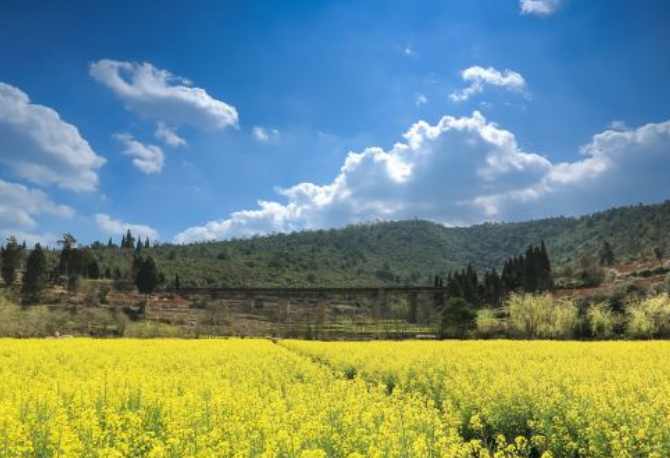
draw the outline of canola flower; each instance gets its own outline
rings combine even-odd
[[[97,340],[93,339],[37,340],[0,339],[0,457],[352,457],[465,457],[670,456],[670,342],[619,342],[597,343],[484,341],[452,342],[323,342],[220,339],[208,340]]]
[[[517,450],[500,456],[532,456],[544,455],[558,457],[670,457],[670,342],[565,342],[545,341],[377,342],[361,343],[345,342],[325,343],[286,341],[283,345],[331,367],[337,372],[365,380],[370,384],[383,386],[399,396],[418,394],[436,405],[439,410],[456,417],[460,435],[466,443],[479,441],[489,450],[504,451],[507,446]]]
[[[462,456],[462,443],[454,428],[445,428],[443,415],[430,402],[419,396],[388,396],[382,388],[372,388],[362,380],[352,381],[333,376],[330,370],[271,342],[258,340],[117,340],[72,339],[68,340],[0,340],[0,456],[189,457],[315,457],[338,456],[351,457],[374,456]]]

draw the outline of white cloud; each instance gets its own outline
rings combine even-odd
[[[261,201],[257,209],[235,212],[228,218],[187,229],[175,237],[177,243],[227,238],[262,233],[340,226],[351,223],[381,219],[404,219],[418,217],[453,225],[471,224],[489,220],[517,220],[564,214],[589,212],[612,206],[667,198],[667,181],[670,159],[670,121],[622,131],[607,130],[596,135],[581,150],[582,157],[572,162],[553,163],[544,156],[521,150],[514,134],[488,121],[477,111],[470,117],[455,118],[447,115],[434,125],[419,120],[404,135],[404,140],[386,151],[376,146],[350,153],[333,181],[323,185],[305,182],[278,191],[285,203]]]
[[[561,0],[520,0],[520,3],[519,3],[522,14],[529,14],[534,15],[545,16],[550,15],[557,11],[560,4]]]
[[[19,228],[34,228],[37,224],[34,217],[44,214],[65,218],[69,218],[74,214],[74,210],[67,206],[54,203],[49,198],[43,191],[29,188],[23,185],[0,180],[0,229]]]
[[[540,16],[548,16],[551,14],[555,13],[559,6],[560,6],[561,0],[519,0],[519,6],[521,9],[521,14],[534,14]]]
[[[158,122],[156,130],[154,134],[156,138],[160,140],[165,144],[170,147],[177,148],[181,146],[186,146],[187,144],[186,140],[179,136],[173,129],[169,128],[166,124],[162,122]]]
[[[409,45],[403,49],[403,52],[406,56],[411,57],[415,56],[416,55],[416,51]]]
[[[125,146],[123,154],[131,157],[133,165],[145,174],[151,174],[158,173],[162,170],[164,162],[164,155],[162,149],[155,145],[146,145],[134,139],[132,135],[125,133],[120,133],[113,136]]]
[[[256,140],[266,143],[278,140],[280,136],[279,130],[275,129],[269,129],[259,126],[255,126],[252,130],[252,134]]]
[[[415,103],[417,107],[425,104],[428,103],[428,99],[424,94],[418,93],[420,94],[417,94],[415,99]]]
[[[124,103],[126,108],[148,118],[163,121],[175,127],[186,124],[199,128],[203,127],[219,129],[238,126],[238,113],[234,107],[209,95],[204,89],[192,86],[191,82],[183,78],[173,75],[168,71],[159,69],[148,63],[127,62],[104,59],[90,65],[90,73],[92,77],[112,90]]]
[[[106,162],[104,158],[96,154],[85,139],[81,135],[76,127],[62,120],[57,112],[48,107],[31,103],[28,95],[16,87],[0,82],[0,162],[11,168],[16,175],[22,178],[41,185],[56,185],[62,188],[78,191],[94,191],[98,185],[97,170]]]
[[[628,130],[628,126],[627,125],[624,121],[620,120],[614,120],[609,123],[608,128],[614,130]]]
[[[492,67],[485,68],[480,66],[473,66],[461,71],[461,77],[466,82],[470,82],[470,85],[463,89],[458,91],[452,92],[449,97],[453,102],[462,102],[467,100],[474,95],[481,93],[486,85],[501,87],[511,91],[522,92],[526,89],[526,81],[520,73],[509,70],[500,71]]]
[[[143,239],[147,237],[152,240],[159,240],[159,234],[157,230],[147,225],[127,223],[117,219],[115,219],[108,215],[103,213],[97,213],[95,217],[97,225],[101,232],[107,235],[124,235],[129,229],[133,234],[134,236],[138,236]]]

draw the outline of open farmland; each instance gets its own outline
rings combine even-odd
[[[355,456],[655,456],[670,456],[670,342],[550,342],[544,341],[336,342],[279,341],[239,339],[217,340],[8,340],[0,340],[0,456],[269,456],[294,457]]]

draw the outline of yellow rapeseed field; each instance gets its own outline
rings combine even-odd
[[[92,339],[28,340],[0,339],[0,456],[209,457],[382,457],[647,456],[670,457],[670,342],[623,342],[600,343],[481,341],[457,342],[402,342],[340,343],[252,340],[96,340]]]

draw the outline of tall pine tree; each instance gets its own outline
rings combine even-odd
[[[6,286],[10,286],[16,281],[16,272],[19,268],[21,263],[23,250],[14,236],[8,237],[5,245],[0,252],[0,256],[2,259],[2,265],[1,274]]]
[[[23,279],[22,293],[26,302],[30,303],[39,300],[41,293],[46,286],[47,278],[47,259],[39,243],[37,243],[26,260],[26,270]]]

